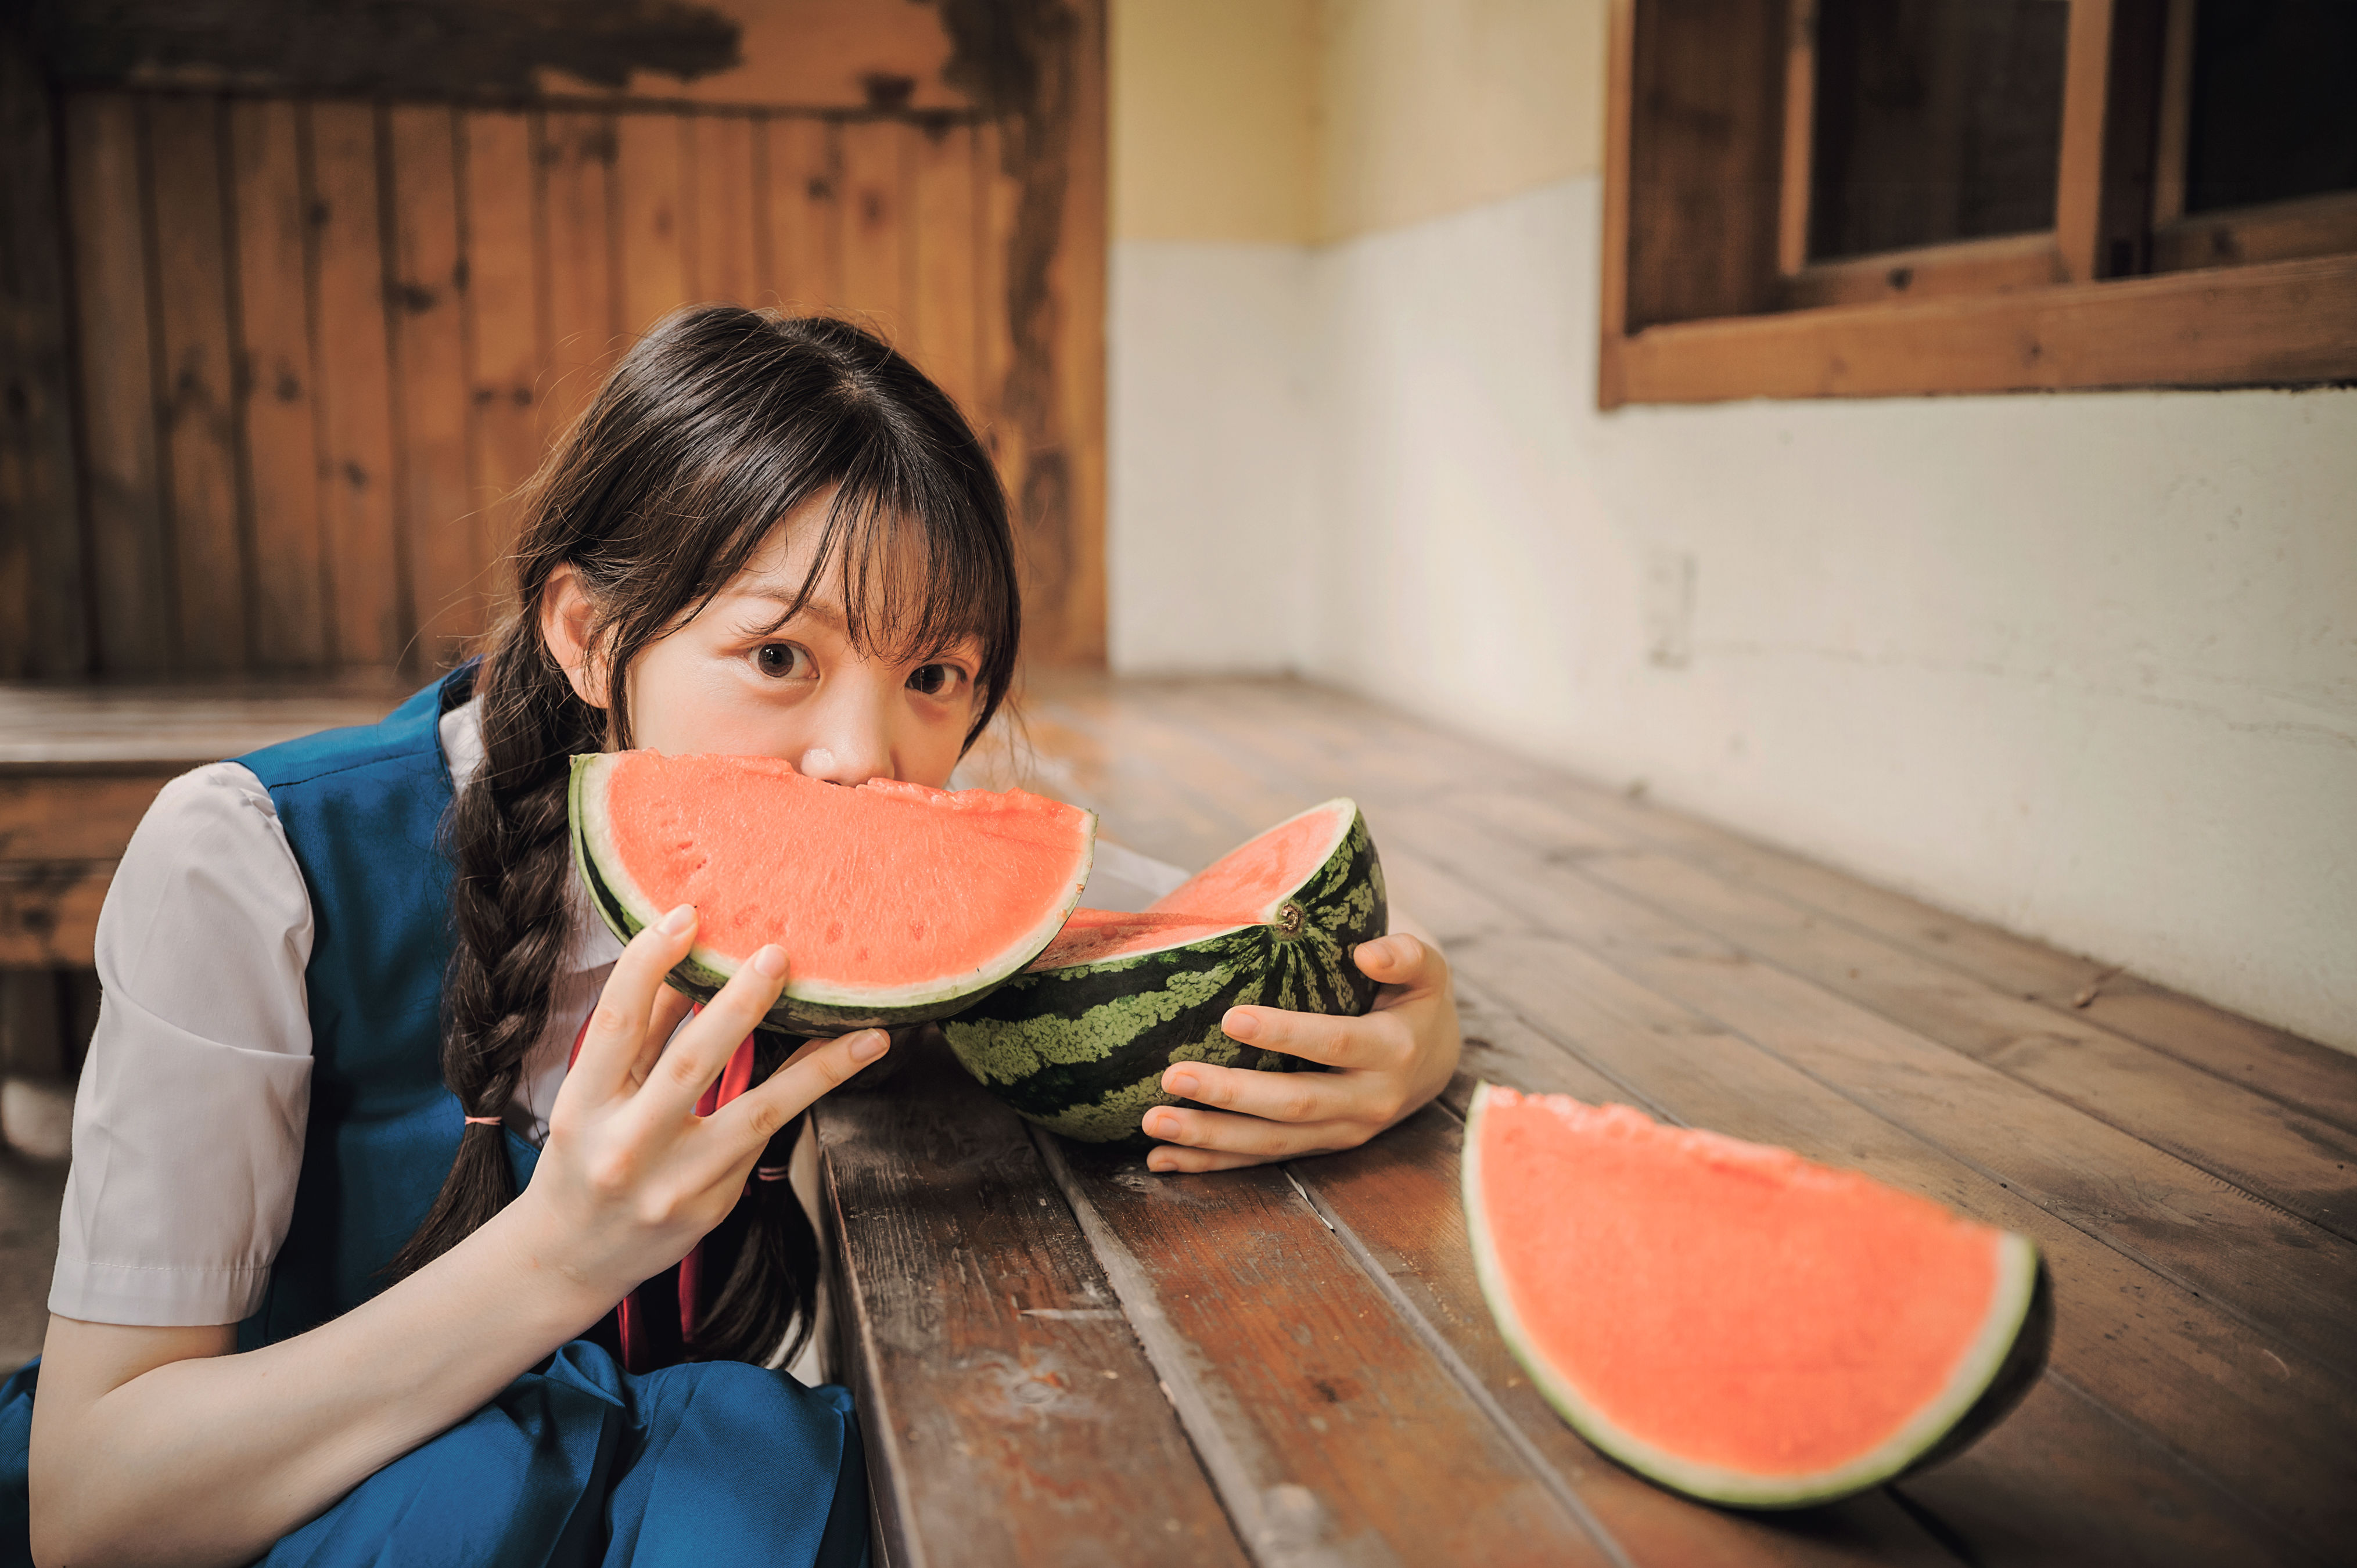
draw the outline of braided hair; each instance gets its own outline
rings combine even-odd
[[[849,323],[705,305],[669,316],[627,353],[538,478],[513,557],[514,608],[491,635],[477,680],[485,756],[445,820],[455,946],[444,988],[443,1078],[468,1117],[499,1118],[515,1095],[528,1052],[544,1032],[575,917],[566,802],[569,756],[631,745],[627,675],[637,652],[697,615],[801,502],[834,489],[812,565],[788,617],[833,573],[853,646],[867,655],[916,659],[969,636],[983,647],[969,746],[995,715],[1012,681],[1020,609],[1006,501],[996,470],[958,407],[901,354]],[[786,1181],[755,1182],[755,1210],[691,1354],[766,1361],[793,1330],[792,1353],[811,1332],[817,1242]],[[426,1217],[386,1271],[403,1278],[454,1246],[514,1198],[513,1178],[498,1124],[468,1124],[451,1170]],[[608,705],[585,703],[544,640],[540,612],[552,575],[569,563],[590,602]],[[760,1163],[782,1166],[801,1129],[799,1118],[774,1137]],[[759,1035],[756,1076],[774,1071],[789,1047]]]

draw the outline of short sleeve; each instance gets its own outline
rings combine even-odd
[[[307,891],[268,794],[249,769],[225,762],[200,768],[167,784],[134,834],[102,908],[94,952],[102,991],[101,1014],[75,1100],[72,1150],[48,1310],[73,1319],[134,1326],[200,1326],[238,1322],[258,1307],[289,1222],[307,1119],[311,1044],[304,978],[314,935]]]

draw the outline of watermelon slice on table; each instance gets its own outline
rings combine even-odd
[[[811,779],[773,758],[630,751],[574,757],[570,818],[577,866],[599,914],[623,940],[683,902],[699,909],[698,940],[671,977],[681,989],[706,1000],[764,943],[777,942],[789,955],[788,983],[763,1026],[788,1035],[814,1036],[937,1020],[985,994],[1027,965],[1061,929],[1087,878],[1094,846],[1093,814],[1025,791],[947,791],[881,779],[850,789]]]
[[[1351,800],[1338,799],[1299,813],[1232,852],[1138,914],[1082,909],[1024,973],[942,1026],[953,1052],[973,1076],[1028,1120],[1083,1142],[1145,1141],[1141,1119],[1152,1106],[1175,1102],[1159,1084],[1165,1069],[1185,1059],[1278,1071],[1308,1067],[1302,1058],[1244,1046],[1224,1034],[1220,1020],[1233,1004],[1265,1004],[1296,1011],[1358,1015],[1372,1007],[1377,987],[1352,961],[1356,946],[1387,931],[1387,908],[1380,863],[1362,816]]]
[[[1759,1509],[1829,1502],[1953,1455],[2000,1420],[2038,1379],[2050,1337],[2052,1306],[2044,1266],[2030,1239],[1976,1223],[1858,1174],[1819,1165],[1784,1150],[1657,1123],[1637,1111],[1482,1084],[1469,1109],[1461,1168],[1476,1271],[1500,1330],[1543,1394],[1595,1446],[1659,1483],[1704,1500]]]

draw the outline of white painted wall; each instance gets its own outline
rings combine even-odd
[[[1113,649],[1120,669],[1296,669],[1616,782],[1644,779],[1657,798],[1950,907],[2109,961],[2305,1034],[2357,1050],[2357,392],[2086,394],[1594,410],[1598,185],[1589,176],[1297,254],[1299,268],[1233,246],[1119,242],[1114,250]],[[1689,655],[1683,669],[1648,661],[1647,569],[1684,558],[1695,572]],[[1297,641],[1269,632],[1290,610]]]

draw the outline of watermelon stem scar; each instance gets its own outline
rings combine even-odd
[[[1245,1046],[1224,1034],[1221,1021],[1232,1005],[1257,1004],[1327,1014],[1364,1014],[1377,988],[1353,961],[1356,946],[1387,930],[1388,913],[1381,865],[1362,815],[1351,800],[1339,798],[1300,813],[1251,840],[1139,914],[1078,908],[1056,940],[1021,975],[942,1026],[953,1053],[977,1080],[1033,1122],[1079,1141],[1146,1144],[1142,1117],[1155,1105],[1178,1102],[1159,1085],[1162,1073],[1181,1060],[1285,1071],[1308,1068],[1300,1058]]]
[[[1502,1337],[1557,1412],[1598,1449],[1660,1484],[1706,1501],[1750,1508],[1790,1509],[1835,1500],[1953,1455],[2002,1419],[2038,1380],[2052,1335],[2051,1288],[2044,1261],[2029,1238],[1968,1220],[1927,1199],[1763,1145],[1659,1123],[1625,1106],[1590,1106],[1564,1095],[1529,1095],[1482,1083],[1468,1109],[1462,1187],[1477,1273]]]

